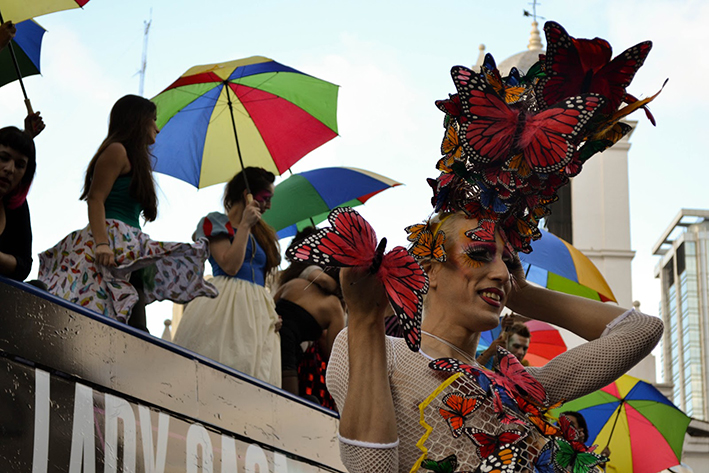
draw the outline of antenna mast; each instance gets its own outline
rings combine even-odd
[[[139,88],[139,95],[142,96],[144,95],[144,84],[145,76],[147,65],[147,51],[148,43],[149,31],[152,21],[152,7],[150,10],[150,18],[148,21],[144,21],[144,38],[142,56],[141,67],[139,73],[140,77]]]

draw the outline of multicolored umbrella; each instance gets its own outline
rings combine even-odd
[[[155,171],[170,175],[200,188],[227,181],[246,166],[258,166],[280,175],[309,152],[338,135],[336,118],[338,86],[303,73],[267,58],[256,56],[224,63],[192,67],[165,90],[152,99],[158,109],[158,125],[161,130],[153,149],[156,158]]]
[[[543,366],[550,360],[556,356],[566,351],[567,347],[561,336],[560,332],[552,325],[541,321],[533,320],[529,320],[524,323],[530,331],[531,336],[529,348],[524,359],[532,366],[538,367]],[[478,344],[477,351],[481,352],[490,346],[495,339],[497,339],[501,331],[499,324],[495,329],[489,330],[482,333]]]
[[[524,323],[530,331],[531,336],[529,349],[524,359],[530,364],[528,365],[537,367],[545,365],[548,361],[567,350],[567,347],[558,329],[550,324],[536,320],[530,320]]]
[[[363,204],[373,196],[387,189],[401,184],[384,176],[362,169],[342,167],[328,167],[294,174],[277,185],[271,201],[271,209],[263,215],[264,221],[276,229],[280,238],[294,235],[304,227],[317,224],[325,220],[331,210],[339,206],[355,207]]]
[[[687,416],[653,386],[646,382],[628,375],[624,375],[613,383],[593,393],[565,404],[556,410],[554,416],[566,411],[578,411],[583,415],[588,425],[589,443],[598,445],[601,449],[608,444],[610,449],[610,459],[606,470],[627,473],[655,473],[669,467],[680,464],[683,443],[687,427],[691,419]]]
[[[525,269],[527,280],[553,290],[585,297],[596,300],[617,302],[608,284],[594,264],[582,253],[570,244],[556,236],[540,228],[543,238],[532,242],[532,252],[528,254],[520,253],[519,257]]]
[[[0,25],[6,21],[11,21],[17,24],[38,16],[69,9],[82,7],[90,0],[0,0]],[[20,67],[15,48],[12,41],[7,49],[9,53],[16,72],[15,78],[19,79],[19,83],[24,97],[25,104],[29,114],[33,113],[32,107],[23,83],[22,78],[26,75]]]
[[[27,20],[16,25],[17,30],[14,38],[11,42],[17,59],[17,64],[23,78],[33,75],[40,74],[40,60],[41,44],[45,29],[35,22],[31,20]],[[10,49],[6,48],[0,52],[0,87],[5,85],[18,79],[17,73],[14,69],[13,61],[11,55]]]
[[[80,8],[87,4],[90,0],[0,0],[0,18],[17,23],[46,14],[69,9]]]

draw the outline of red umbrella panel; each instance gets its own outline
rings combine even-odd
[[[553,358],[567,350],[567,347],[558,329],[550,324],[536,320],[532,320],[525,322],[531,333],[530,346],[524,359],[532,366],[538,367],[543,366]]]

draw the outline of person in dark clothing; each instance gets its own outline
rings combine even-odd
[[[325,270],[292,260],[290,266],[279,275],[279,286],[274,296],[276,303],[276,310],[283,322],[280,332],[281,336],[281,352],[282,388],[295,394],[300,393],[297,369],[303,355],[301,344],[306,341],[318,342],[325,331],[326,333],[324,343],[320,346],[323,361],[327,362],[334,339],[345,325],[345,317],[339,285],[339,271],[334,268]],[[310,227],[298,233],[291,244],[295,244],[314,230]]]
[[[35,173],[36,165],[36,158],[35,147],[31,136],[19,129],[11,126],[0,129],[0,274],[15,280],[22,281],[28,276],[32,263],[32,235],[29,209],[26,198]]]

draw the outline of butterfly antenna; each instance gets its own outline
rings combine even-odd
[[[377,247],[375,253],[372,263],[369,270],[371,274],[376,274],[380,267],[382,262],[383,256],[386,246],[387,242],[387,238],[382,238]]]

